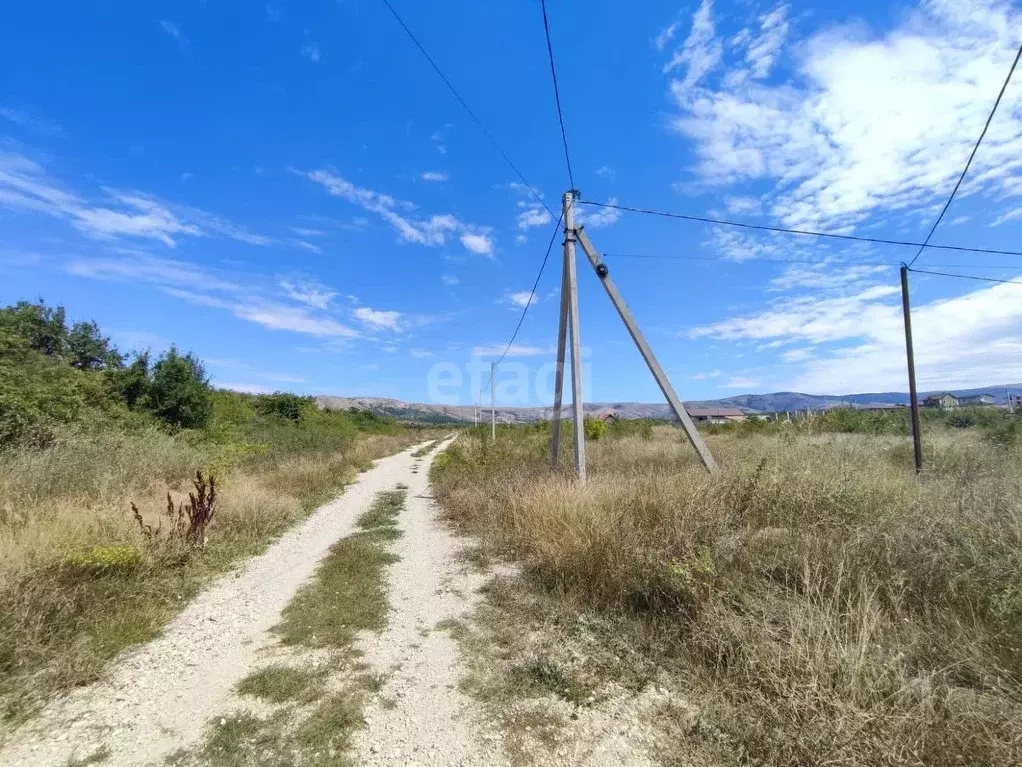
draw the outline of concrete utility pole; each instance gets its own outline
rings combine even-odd
[[[563,391],[564,368],[569,310],[568,261],[566,256],[562,256],[562,270],[561,293],[555,384],[555,391],[552,418],[551,463],[552,468],[556,468],[558,461]]]
[[[714,459],[652,350],[610,276],[608,267],[603,262],[583,229],[579,228],[576,233],[582,248],[601,281],[604,288],[675,415],[679,420],[690,442],[697,452],[706,469],[711,473],[717,473],[718,469]]]
[[[575,254],[576,231],[574,226],[573,205],[575,190],[570,190],[563,195],[563,212],[565,231],[564,251],[565,263],[565,271],[568,278],[568,308],[570,351],[571,356],[574,434],[574,451],[576,475],[580,483],[584,484],[586,480],[586,449],[584,437],[584,422],[580,349],[580,333]]]
[[[491,438],[495,443],[496,431],[495,406],[495,371],[496,363],[491,363],[491,375],[490,379],[491,399]]]
[[[922,470],[922,450],[919,419],[919,409],[916,382],[912,334],[908,276],[908,266],[902,262],[900,270],[906,350],[911,412],[915,470],[918,475]]]

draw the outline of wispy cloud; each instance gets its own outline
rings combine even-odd
[[[269,245],[271,240],[202,210],[168,203],[141,192],[103,188],[104,202],[90,202],[49,177],[40,165],[24,155],[0,151],[0,207],[27,212],[41,213],[65,220],[85,235],[100,239],[114,239],[124,237],[155,239],[172,248],[180,236],[206,236],[218,234],[254,245]]]
[[[0,118],[16,124],[35,133],[44,135],[57,136],[63,133],[62,125],[33,109],[27,108],[16,108],[8,106],[0,106]]]
[[[523,344],[513,344],[508,348],[506,357],[529,357],[545,355],[554,353],[556,349],[552,347],[540,347]],[[504,353],[506,344],[495,344],[486,346],[476,346],[472,351],[472,356],[483,357],[497,357]]]
[[[621,211],[614,208],[598,208],[583,205],[575,207],[575,219],[577,224],[582,224],[591,228],[598,228],[612,225],[620,219],[621,215]],[[612,197],[608,202],[616,205],[618,201],[617,197]]]
[[[725,388],[740,389],[747,389],[759,387],[761,384],[761,380],[745,377],[735,377],[730,379],[724,384]]]
[[[716,37],[712,14],[712,0],[703,0],[693,17],[689,34],[682,46],[674,50],[670,59],[663,69],[664,74],[674,71],[683,65],[687,67],[685,79],[681,82],[681,87],[688,88],[696,84],[702,77],[719,63],[722,53],[722,42]]]
[[[320,46],[316,43],[305,43],[300,50],[302,56],[314,62],[319,62],[321,59],[321,51]]]
[[[336,291],[315,280],[309,279],[283,279],[278,284],[281,289],[289,298],[307,306],[317,309],[324,310],[328,309],[333,298],[337,295]]]
[[[446,173],[433,171],[422,172],[421,176],[422,180],[429,182],[444,182],[448,180],[448,176]]]
[[[185,37],[179,24],[169,20],[161,20],[159,23],[163,31],[176,42],[179,48],[183,50],[187,48],[189,43],[187,37]]]
[[[537,303],[540,299],[539,294],[533,295],[531,291],[505,292],[504,300],[509,303],[512,307],[520,309],[524,308],[529,305]]]
[[[675,21],[663,29],[652,41],[653,48],[657,51],[662,51],[665,47],[674,37],[679,26],[679,22]]]
[[[322,287],[310,289],[308,282],[302,287],[290,281],[276,286],[257,279],[244,280],[237,273],[221,274],[195,263],[154,257],[144,252],[122,250],[110,256],[73,259],[63,267],[67,272],[76,276],[133,283],[151,283],[165,294],[195,305],[228,311],[237,318],[274,330],[283,330],[331,339],[354,339],[361,336],[360,332],[344,324],[323,309],[329,300],[326,296],[328,290]]]
[[[395,331],[400,329],[401,325],[402,313],[395,311],[389,311],[377,310],[364,306],[353,309],[353,316],[359,321],[371,329],[376,330],[384,330]]]
[[[454,275],[448,274],[444,274],[441,278],[442,283],[446,286],[453,286],[459,284],[460,281],[459,278]]]
[[[378,215],[397,232],[400,240],[411,243],[429,246],[443,246],[451,234],[459,234],[462,243],[470,252],[489,255],[493,250],[493,239],[489,228],[463,223],[451,214],[436,215],[423,219],[413,219],[403,212],[416,209],[414,204],[398,200],[389,195],[359,187],[328,170],[295,171],[295,172],[324,187],[328,193],[358,205],[367,211]]]

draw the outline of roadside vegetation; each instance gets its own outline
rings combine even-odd
[[[378,692],[384,680],[368,671],[355,645],[359,632],[385,630],[389,609],[385,571],[396,559],[388,545],[401,534],[397,523],[406,499],[406,490],[398,489],[378,494],[369,510],[358,519],[359,531],[335,544],[320,564],[313,579],[300,589],[283,613],[281,622],[275,629],[282,646],[291,650],[287,662],[265,666],[242,680],[237,689],[239,695],[256,698],[272,708],[259,714],[241,710],[215,719],[208,724],[205,741],[196,748],[175,753],[166,761],[175,766],[228,767],[258,765],[269,767],[284,764],[339,767],[352,764],[350,751],[352,735],[364,725],[363,710],[368,695]]]
[[[793,424],[738,424],[707,429],[708,442],[723,469],[717,478],[705,473],[680,431],[666,425],[618,422],[589,445],[589,483],[579,489],[565,471],[549,470],[549,426],[503,427],[494,445],[481,430],[457,441],[433,463],[435,489],[447,516],[497,554],[520,561],[523,573],[512,589],[501,580],[491,588],[486,641],[466,643],[485,674],[472,680],[476,693],[522,714],[520,703],[544,694],[579,713],[599,704],[603,689],[669,691],[645,716],[659,738],[655,751],[668,764],[728,764],[1015,765],[1022,757],[1022,480],[1017,419],[995,411],[934,416],[925,423],[926,472],[915,477],[910,440],[872,419],[851,411]],[[571,445],[565,444],[561,466],[570,466]],[[954,421],[963,415],[975,418],[968,426]]]
[[[437,435],[359,411],[319,411],[309,399],[283,393],[254,396],[212,389],[200,360],[173,347],[157,358],[144,351],[128,358],[113,347],[93,322],[68,324],[63,309],[25,302],[0,309],[0,727],[23,720],[53,693],[91,682],[124,647],[152,638],[204,584],[242,558],[258,552],[290,526],[332,496],[375,459]],[[188,522],[197,502],[211,516],[199,535]],[[215,500],[202,497],[196,480],[215,485]]]

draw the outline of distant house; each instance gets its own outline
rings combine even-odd
[[[616,423],[620,419],[613,412],[609,411],[604,411],[599,414],[598,418],[605,423],[610,424]]]
[[[703,423],[720,424],[730,422],[744,421],[747,420],[747,414],[740,410],[733,408],[692,408],[687,410],[690,417],[695,423]]]
[[[960,407],[960,402],[959,398],[949,392],[929,395],[924,401],[924,407],[946,409],[954,409]]]
[[[964,407],[993,406],[997,400],[991,395],[986,393],[975,395],[962,397],[958,398],[959,406]]]

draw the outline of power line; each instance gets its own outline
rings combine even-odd
[[[492,134],[463,98],[432,57],[426,50],[388,0],[381,0],[411,40],[467,113],[483,132],[500,155],[529,191],[551,216],[555,215],[551,209],[496,140]]]
[[[908,265],[910,268],[923,252],[954,199],[968,171],[982,141],[985,136],[1022,54],[1022,45],[1020,45],[1007,76],[1001,88],[981,133],[974,146],[966,164],[948,200],[920,248]]]
[[[522,313],[511,337],[500,356],[492,365],[499,365],[505,357],[515,341],[529,309],[533,303],[538,286],[547,264],[555,241],[560,228],[563,216],[563,212],[558,218],[545,254],[531,290],[529,298],[523,309]],[[480,394],[489,383],[489,378],[480,390]],[[491,369],[491,379],[493,374]]]
[[[696,256],[628,253],[601,253],[606,258],[644,259],[657,260],[704,261],[740,265],[747,262],[756,262],[786,264],[803,264],[823,266],[879,266],[897,268],[899,264],[882,261],[856,261],[838,260],[754,257],[730,259],[718,256]],[[987,269],[1003,270],[1011,267],[1004,265],[966,264],[933,264],[932,266],[948,268]]]
[[[546,6],[546,0],[541,0],[543,22],[553,83],[557,111],[568,174],[571,189],[575,189],[563,115],[555,66]]]
[[[596,202],[579,199],[580,204],[657,216],[732,227],[781,233],[878,244],[919,247],[920,246],[931,249],[999,255],[1022,256],[1022,251],[1014,251],[947,245],[936,245],[924,243],[821,232],[816,231],[778,227],[670,212],[666,212],[605,202]]]
[[[916,273],[920,273],[955,278],[968,279],[972,280],[996,283],[1022,285],[1022,281],[1013,280],[999,279],[974,275],[966,275],[927,270],[917,269],[909,267],[909,271]]]

